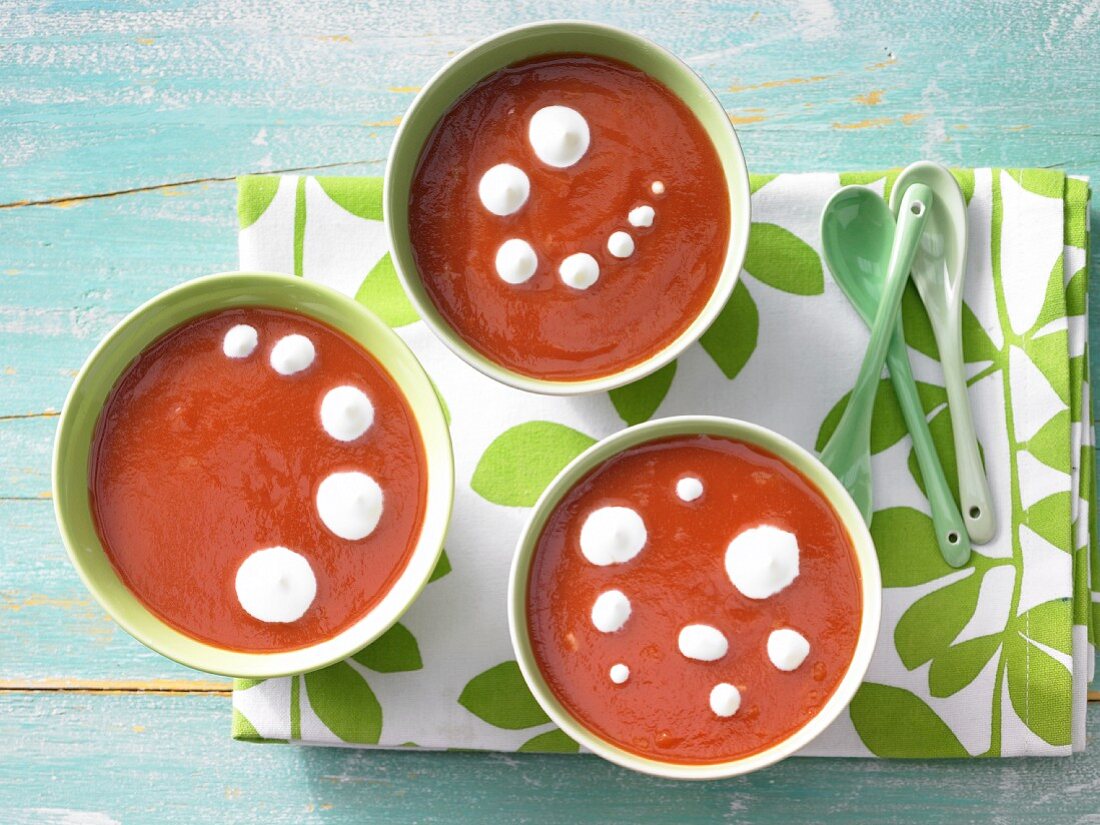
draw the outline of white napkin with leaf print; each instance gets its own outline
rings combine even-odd
[[[597,439],[648,418],[691,413],[736,416],[769,426],[810,448],[820,448],[839,418],[868,340],[867,331],[822,266],[817,226],[822,206],[839,186],[858,181],[888,195],[895,172],[754,176],[751,243],[741,283],[715,325],[675,363],[628,388],[583,398],[548,398],[516,391],[486,378],[452,355],[417,318],[394,274],[381,221],[381,180],[366,178],[250,177],[240,179],[240,268],[286,272],[323,282],[368,305],[408,342],[440,390],[451,414],[457,477],[455,508],[444,559],[422,596],[390,632],[350,660],[304,676],[236,683],[232,733],[238,739],[338,745],[576,752],[576,745],[555,729],[529,694],[513,661],[505,613],[506,578],[515,541],[530,505],[560,467]],[[875,515],[872,526],[884,578],[884,612],[878,647],[865,682],[847,712],[807,751],[816,755],[934,757],[1060,755],[1084,748],[1084,712],[1092,655],[1093,589],[1100,589],[1090,509],[1094,488],[1093,435],[1087,376],[1087,183],[1050,170],[975,170],[956,172],[967,196],[970,237],[965,344],[971,398],[999,521],[996,540],[976,548],[967,568],[952,570],[939,557],[910,442],[888,379],[881,382],[874,424]],[[902,307],[906,336],[933,434],[952,482],[955,475],[945,391],[927,316],[911,287]]]

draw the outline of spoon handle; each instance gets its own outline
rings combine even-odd
[[[990,489],[979,451],[966,380],[961,337],[961,311],[956,309],[941,335],[936,335],[945,381],[957,462],[961,510],[972,542],[982,544],[991,540],[996,532],[996,524]],[[939,331],[936,324],[933,328],[934,333]]]
[[[873,510],[869,470],[870,437],[874,399],[884,364],[888,345],[897,322],[902,294],[907,281],[920,237],[927,221],[932,200],[932,189],[922,184],[914,184],[905,192],[897,221],[882,297],[871,330],[870,341],[847,406],[836,429],[821,453],[822,462],[843,482],[868,523]]]
[[[966,527],[949,487],[925,417],[924,410],[912,373],[901,324],[896,323],[887,354],[887,363],[893,387],[901,408],[906,425],[911,437],[929,503],[940,552],[946,562],[953,567],[962,567],[970,559],[971,547]]]

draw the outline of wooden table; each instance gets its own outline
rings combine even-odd
[[[338,174],[380,174],[393,131],[416,90],[449,55],[504,25],[569,15],[613,22],[653,38],[687,59],[719,93],[740,133],[752,171],[878,168],[926,157],[957,165],[1057,166],[1100,179],[1100,83],[1094,59],[1100,42],[1100,9],[1095,0],[910,3],[803,0],[775,3],[545,2],[351,3],[116,2],[31,3],[0,0],[0,782],[0,821],[36,823],[296,821],[613,820],[898,821],[919,816],[930,822],[1099,816],[1100,752],[1063,760],[914,763],[796,759],[752,777],[705,785],[681,785],[632,775],[589,757],[367,752],[242,744],[230,742],[228,684],[167,662],[130,639],[92,602],[67,561],[52,518],[49,460],[56,416],[75,372],[99,337],[139,302],[186,278],[235,267],[235,174],[324,168]],[[1100,705],[1089,716],[1093,738],[1100,734]]]

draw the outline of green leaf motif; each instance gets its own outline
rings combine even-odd
[[[396,273],[390,254],[387,252],[367,275],[357,291],[355,299],[378,316],[388,326],[395,328],[407,325],[418,320],[418,315],[408,299]]]
[[[548,723],[549,719],[528,689],[516,661],[510,660],[501,663],[474,677],[464,688],[458,700],[460,704],[479,718],[495,727],[511,730],[524,729]]]
[[[495,439],[480,458],[471,480],[471,488],[488,501],[505,506],[528,507],[534,505],[538,497],[562,468],[583,451],[595,443],[595,439],[564,425],[547,421],[531,421],[510,428]]]
[[[1051,745],[1069,745],[1071,741],[1071,706],[1065,699],[1072,691],[1072,675],[1066,666],[1018,634],[1012,634],[1007,643],[1007,674],[1010,700],[1014,710],[1021,720],[1032,732]]]
[[[652,374],[630,384],[611,390],[609,394],[612,403],[621,419],[629,426],[649,420],[666,396],[672,383],[677,367],[677,362],[673,361]]]
[[[452,569],[446,550],[442,550],[438,561],[429,579],[429,583],[434,582],[450,573]]]
[[[1028,335],[1032,336],[1046,324],[1066,316],[1067,288],[1064,281],[1063,270],[1063,256],[1059,255],[1053,266],[1048,278],[1046,294],[1040,311]]]
[[[982,576],[975,570],[962,579],[935,590],[921,597],[905,611],[895,627],[894,640],[900,658],[907,669],[913,670],[947,650],[974,614],[977,604]]]
[[[966,687],[978,676],[1000,647],[1003,633],[996,633],[979,637],[949,647],[933,659],[929,671],[929,686],[931,695],[940,698],[949,697]]]
[[[579,751],[579,745],[558,728],[536,736],[528,740],[519,747],[519,752],[560,753],[575,753]]]
[[[884,451],[895,444],[908,434],[903,414],[891,381],[887,379],[881,379],[876,390],[872,419],[871,450],[874,454]],[[841,419],[850,399],[850,391],[837,402],[827,415],[820,428],[815,448],[820,452],[833,434]],[[946,402],[946,391],[942,387],[917,381],[917,388],[925,414]]]
[[[957,460],[949,408],[945,407],[929,421],[929,429],[949,487],[956,501],[960,499],[958,483]],[[927,493],[915,450],[911,449],[908,458],[908,468],[914,480],[923,494]],[[979,440],[978,451],[984,467],[984,448]]]
[[[1027,344],[1026,352],[1038,369],[1042,372],[1061,401],[1068,407],[1070,403],[1069,363],[1066,356],[1068,349],[1068,331],[1064,329],[1030,340]]]
[[[252,225],[266,211],[276,196],[281,178],[275,175],[249,175],[238,177],[238,224],[240,229],[245,229]]]
[[[417,641],[411,632],[398,622],[390,628],[372,643],[355,654],[352,658],[369,669],[382,673],[407,672],[421,669],[423,665]]]
[[[1088,292],[1088,276],[1086,267],[1081,267],[1070,279],[1065,288],[1066,313],[1070,316],[1080,316],[1085,314],[1087,308]]]
[[[1053,546],[1067,552],[1072,552],[1071,521],[1071,493],[1067,490],[1052,495],[1038,501],[1025,511],[1023,523]]]
[[[954,168],[950,170],[961,190],[968,205],[975,191],[975,178],[973,169],[969,168],[964,169]]]
[[[234,679],[234,691],[242,691],[261,684],[268,680],[264,678],[259,679]]]
[[[759,329],[759,314],[755,303],[746,285],[740,279],[734,289],[730,299],[709,329],[700,337],[700,344],[729,380],[734,379],[744,367],[757,345]]]
[[[965,757],[969,754],[947,724],[922,700],[911,692],[895,687],[872,683],[863,683],[850,704],[850,713],[853,724],[864,745],[874,754],[881,757],[940,758]]]
[[[750,194],[754,194],[777,177],[777,174],[750,174],[749,178],[750,186]]]
[[[935,360],[939,360],[939,353],[930,321],[915,286],[910,281],[905,288],[902,301],[902,321],[905,338],[908,345],[919,352]],[[961,316],[964,360],[969,363],[997,361],[1000,354],[989,335],[968,305],[964,301]]]
[[[314,178],[324,192],[338,205],[355,216],[370,220],[383,221],[382,199],[383,179],[379,177],[362,178],[352,177],[329,177],[323,176]]]
[[[1071,471],[1070,439],[1071,423],[1071,415],[1069,410],[1063,410],[1051,418],[1025,445],[1026,449],[1037,459],[1048,466],[1066,473]]]
[[[377,744],[382,728],[382,708],[372,690],[360,674],[346,662],[341,662],[304,675],[305,687],[311,707],[318,718],[332,733],[344,742],[362,744]]]
[[[1051,198],[1062,199],[1065,186],[1065,174],[1059,171],[1046,169],[1028,168],[1026,169],[1011,169],[1005,170],[1020,186],[1031,193]]]
[[[749,244],[744,267],[754,278],[772,287],[792,294],[808,296],[821,294],[824,290],[824,278],[820,256],[805,242],[787,230],[775,224],[754,222],[751,227]]]
[[[240,740],[255,740],[262,739],[258,731],[254,726],[237,708],[233,708],[232,717],[232,738]]]
[[[1071,616],[1072,606],[1072,599],[1055,599],[1038,605],[1015,618],[1014,625],[1016,630],[1029,639],[1068,655],[1072,652]]]
[[[880,564],[883,587],[906,587],[924,584],[956,571],[944,561],[939,551],[934,525],[930,517],[914,509],[906,507],[897,507],[874,512],[870,528]]]

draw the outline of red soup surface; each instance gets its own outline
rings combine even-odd
[[[192,637],[228,649],[265,652],[299,648],[329,638],[351,625],[378,603],[404,569],[419,535],[426,503],[426,462],[420,434],[399,388],[383,368],[357,344],[338,331],[297,313],[265,308],[244,308],[216,312],[188,321],[151,345],[130,365],[114,387],[97,425],[90,464],[90,494],[95,523],[108,557],[127,586],[159,618]],[[261,622],[242,607],[235,585],[238,568],[253,552],[276,546],[289,548],[307,560],[316,580],[316,596],[297,620]],[[372,476],[382,490],[384,506],[376,528],[360,541],[340,538],[321,522],[316,502],[318,486],[330,473],[356,471]],[[374,407],[374,422],[356,439],[342,442],[326,433],[319,412],[326,392],[344,384],[362,390]],[[304,335],[314,344],[315,358],[304,370],[285,376],[273,369],[270,358],[275,343],[292,334]],[[248,357],[230,358],[223,351],[223,338],[235,324],[254,327],[259,342]]]
[[[607,58],[579,55],[548,55],[513,65],[487,77],[464,94],[441,119],[425,145],[412,184],[409,203],[409,227],[414,257],[425,289],[443,318],[472,346],[493,361],[521,374],[552,380],[580,380],[607,375],[640,362],[672,343],[691,323],[711,296],[723,267],[730,229],[729,196],[718,154],[698,119],[670,90],[640,70]],[[538,158],[527,133],[533,114],[551,105],[572,108],[586,120],[590,142],[582,158],[564,169],[552,166]],[[512,164],[527,175],[530,193],[520,209],[503,217],[489,211],[479,197],[479,182],[486,171],[499,164]],[[533,275],[521,284],[507,283],[496,271],[496,251],[508,239],[526,240],[538,258]],[[565,285],[558,271],[564,258],[586,252],[598,262],[599,280],[584,290]],[[633,239],[634,251],[623,259],[610,253],[607,242],[615,232],[626,232]],[[635,226],[627,216],[641,205],[653,208],[652,225]]]
[[[818,489],[787,463],[757,447],[720,437],[688,436],[655,441],[626,450],[598,467],[568,492],[549,518],[538,541],[530,572],[527,614],[535,658],[552,692],[571,714],[597,735],[631,752],[666,762],[712,763],[749,755],[786,739],[819,712],[848,669],[857,641],[862,605],[859,574],[851,543],[843,524]],[[741,531],[767,524],[795,535],[799,548],[799,573],[788,586],[768,598],[750,599],[740,592],[725,572],[726,547]],[[631,560],[601,566],[591,563],[580,548],[581,527],[592,512],[607,506],[632,508],[646,524],[646,543]],[[728,651],[712,662],[690,659],[677,644],[682,627],[703,623],[718,630],[728,641]],[[810,653],[795,670],[783,672],[770,660],[766,645],[771,632],[791,628],[809,641]],[[593,607],[598,595],[619,589],[631,603],[629,616],[619,630],[604,632],[594,626]],[[720,682],[735,686],[740,694],[740,707],[731,716],[719,716],[711,706],[711,692]],[[702,495],[688,502],[678,497],[677,483],[687,476],[702,482]],[[612,680],[611,667],[622,664],[630,673],[620,684]]]

